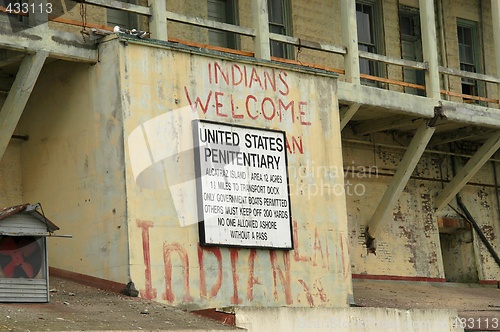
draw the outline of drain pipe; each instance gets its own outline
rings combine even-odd
[[[459,207],[463,212],[466,220],[470,223],[491,255],[494,259],[496,263],[500,266],[500,258],[476,222],[463,202],[460,191],[456,195],[456,200]],[[454,156],[452,156],[452,166],[453,174],[456,174],[456,161]]]

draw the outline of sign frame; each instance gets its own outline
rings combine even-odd
[[[290,187],[288,165],[288,156],[286,146],[286,132],[282,130],[255,127],[244,125],[206,120],[200,119],[192,120],[192,125],[194,149],[194,157],[196,184],[196,195],[199,226],[198,228],[200,245],[210,247],[231,247],[253,249],[294,250],[293,225],[291,209],[290,191]],[[283,142],[283,153],[285,170],[284,171],[284,181],[286,181],[286,186],[282,184],[281,188],[286,188],[286,198],[288,206],[287,212],[289,221],[286,228],[290,235],[284,240],[285,245],[280,246],[274,245],[256,245],[248,243],[237,244],[231,243],[224,243],[211,241],[207,241],[206,234],[206,228],[207,224],[205,219],[204,206],[204,192],[202,168],[203,163],[201,159],[201,149],[199,132],[200,124],[205,124],[225,127],[229,131],[233,132],[235,128],[238,130],[255,131],[267,133],[277,134],[281,135]],[[282,225],[279,227],[286,227]]]

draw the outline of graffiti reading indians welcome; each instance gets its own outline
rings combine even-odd
[[[291,215],[285,147],[285,133],[281,131],[267,130],[198,120],[193,123],[195,146],[195,165],[197,184],[200,236],[201,245],[227,245],[247,247],[258,247],[292,249]]]
[[[286,72],[272,68],[258,67],[232,63],[223,65],[215,61],[208,63],[206,75],[208,79],[208,85],[217,87],[206,92],[202,95],[195,95],[184,85],[184,91],[186,99],[194,112],[200,111],[204,114],[214,110],[217,117],[228,119],[249,119],[255,121],[276,121],[311,126],[309,105],[307,101],[295,99],[292,95],[292,87]],[[287,135],[286,148],[290,154],[304,154],[302,136]],[[272,97],[268,95],[272,92]]]

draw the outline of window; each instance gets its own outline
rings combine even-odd
[[[289,0],[268,0],[268,12],[269,28],[270,32],[278,34],[286,35],[290,35],[290,23]],[[279,42],[271,40],[270,44],[271,50],[271,56],[283,58],[292,58],[293,52],[289,45]]]
[[[378,2],[374,1],[356,1],[356,8],[357,31],[358,39],[358,46],[359,50],[366,51],[372,53],[378,53],[382,49],[381,42],[381,22]],[[375,76],[381,76],[382,68],[374,61],[366,59],[360,59],[360,73]],[[362,80],[363,83],[373,85],[373,84],[366,80]]]
[[[236,0],[207,0],[207,16],[209,20],[231,24],[237,24],[237,15]],[[238,49],[238,37],[233,33],[217,30],[209,29],[208,33],[209,43],[211,45],[229,48]]]
[[[479,59],[478,31],[476,22],[461,20],[457,20],[457,33],[459,53],[460,67],[461,70],[472,72],[480,72]],[[475,79],[462,78],[462,93],[469,95],[479,96],[480,85],[478,87],[478,83]]]
[[[399,14],[400,26],[401,44],[402,58],[407,60],[418,61],[423,61],[422,46],[420,27],[420,17],[417,9],[406,7],[401,7]],[[423,71],[403,67],[404,82],[412,83],[425,86],[425,75]],[[426,92],[423,90],[405,87],[405,92],[408,93],[424,96]]]
[[[135,14],[120,10],[108,8],[107,11],[107,20],[108,26],[119,26],[127,29],[138,28],[137,18]],[[121,1],[134,4],[137,2],[134,0],[123,0]]]

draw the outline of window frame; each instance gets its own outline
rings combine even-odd
[[[482,46],[480,38],[480,30],[478,22],[464,19],[457,17],[456,22],[457,43],[459,67],[462,70],[477,73],[483,73],[484,68],[481,60],[482,58]],[[485,92],[484,82],[472,79],[461,77],[461,92],[464,93],[464,84],[472,87],[474,93],[466,93],[475,96],[485,96],[484,90]],[[472,48],[473,63],[464,62],[460,52],[460,46],[461,44],[469,46]],[[458,32],[459,28],[465,29],[469,29],[471,33],[471,45],[464,44],[460,42]],[[474,66],[474,72],[466,69],[462,69],[462,64]]]
[[[409,59],[411,60],[423,62],[423,51],[420,16],[419,8],[410,7],[400,4],[398,12],[398,18],[400,37],[401,56],[404,60],[403,53],[403,42],[419,43],[418,48],[414,53],[416,59]],[[420,70],[407,68],[403,67],[403,81],[406,82],[417,84],[425,86],[425,76],[424,72]],[[411,21],[411,28],[414,30],[412,34],[403,33],[402,25],[401,22],[403,17],[409,18]],[[405,87],[405,93],[408,93],[416,95],[425,96],[427,91],[423,90]],[[407,81],[405,75],[408,71],[415,72],[415,82]]]
[[[208,29],[208,44],[221,47],[229,48],[237,50],[240,49],[240,40],[239,36],[235,33],[216,30]],[[239,20],[238,9],[238,0],[225,0],[220,2],[225,2],[225,17],[224,21],[217,21],[219,22],[226,23],[234,25],[238,25]],[[210,34],[212,32],[222,32],[225,36],[225,45],[215,45],[211,39]],[[208,3],[210,0],[206,0],[207,8],[207,18],[211,19],[208,14]]]
[[[358,36],[358,50],[360,45],[372,46],[375,50],[373,52],[367,51],[376,54],[385,55],[384,31],[383,20],[383,13],[382,2],[379,0],[355,0],[356,10],[356,24],[358,24],[358,20],[357,15],[358,11],[357,9],[358,5],[367,6],[371,7],[372,19],[370,23],[371,34],[373,39],[371,45],[370,43],[360,42],[359,33]],[[382,77],[386,77],[386,69],[384,64],[380,62],[361,58],[359,59],[360,65],[360,73],[372,76]],[[360,79],[363,84],[371,86],[382,87],[383,83],[366,79]],[[367,63],[370,72],[367,73],[363,71],[362,66],[363,62]]]
[[[290,36],[292,29],[292,24],[291,7],[290,0],[267,0],[268,8],[268,13],[269,31],[272,32],[272,26],[282,27],[283,32],[282,35]],[[276,57],[288,59],[294,59],[293,48],[291,45],[284,43],[276,41],[270,40],[270,48],[271,56]],[[273,16],[277,13],[273,13],[271,3],[274,1],[280,1],[281,3],[282,11],[280,12],[283,23],[276,23]],[[280,47],[282,52],[281,54],[276,54],[275,47],[277,48]]]

